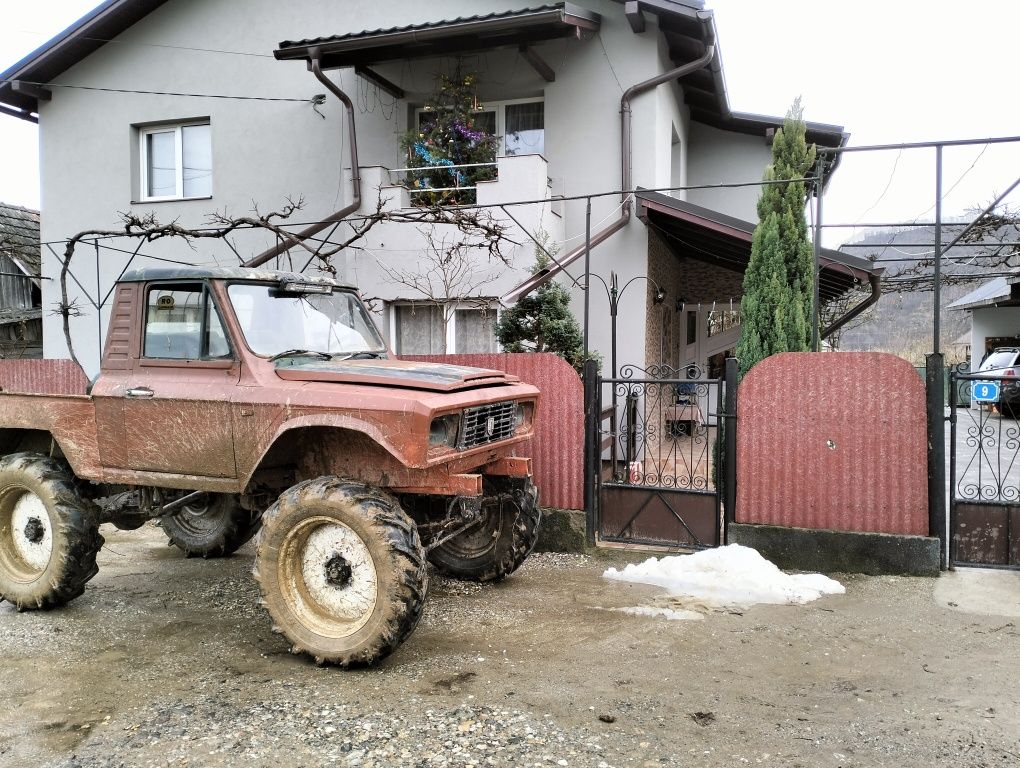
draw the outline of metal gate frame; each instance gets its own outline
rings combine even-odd
[[[700,366],[690,365],[677,368],[657,364],[645,369],[624,365],[619,378],[601,378],[594,363],[585,367],[586,440],[585,489],[589,545],[601,542],[697,550],[720,545],[725,542],[725,522],[732,520],[735,487],[737,360],[729,359],[722,379],[702,379]],[[645,535],[635,531],[635,524],[643,515],[646,533],[651,516],[658,513],[662,530],[672,529],[672,535],[661,537]],[[604,393],[608,386],[610,403],[603,407]],[[622,503],[626,511],[611,519]]]
[[[995,416],[983,406],[964,408],[965,417],[970,419],[966,434],[966,447],[974,449],[962,465],[962,475],[957,477],[961,467],[958,442],[959,400],[969,401],[974,382],[1000,381],[1000,389],[1020,386],[1014,378],[953,370],[950,375],[949,566],[974,566],[1020,570],[1020,421]]]

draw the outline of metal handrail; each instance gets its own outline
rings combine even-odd
[[[490,163],[479,163],[452,165],[426,166],[394,169],[386,169],[388,173],[396,173],[412,171],[441,170],[446,170],[463,168],[482,167],[498,167],[498,162],[492,162]]]

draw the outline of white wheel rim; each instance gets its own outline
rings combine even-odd
[[[14,550],[18,557],[31,568],[41,572],[48,566],[52,554],[53,542],[49,516],[42,500],[35,494],[27,490],[18,499],[11,513],[11,534]]]
[[[375,610],[378,590],[378,576],[372,556],[361,537],[349,527],[331,518],[316,518],[306,521],[289,534],[281,550],[281,566],[287,601],[292,609],[304,623],[320,634],[337,638],[350,636],[366,625]]]

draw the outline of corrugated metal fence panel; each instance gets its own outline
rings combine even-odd
[[[563,509],[583,509],[583,455],[584,435],[583,412],[583,385],[576,371],[562,359],[550,353],[508,353],[504,354],[465,354],[422,356],[402,355],[401,359],[439,362],[505,371],[538,388],[541,392],[539,419],[535,438],[517,450],[518,455],[532,457],[535,481],[540,490],[542,506]]]
[[[35,394],[84,394],[89,382],[80,367],[70,360],[0,360],[0,388],[3,392]]]
[[[907,361],[887,353],[785,353],[766,359],[751,369],[738,388],[736,522],[849,531],[928,535],[925,386]]]

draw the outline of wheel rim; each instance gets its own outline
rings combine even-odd
[[[289,609],[300,621],[319,635],[335,638],[349,637],[366,625],[375,610],[378,599],[378,575],[372,555],[362,539],[354,530],[333,518],[315,517],[303,521],[288,532],[279,552],[279,582],[282,586],[282,593]]]
[[[46,570],[53,551],[53,535],[51,521],[45,505],[40,497],[28,489],[10,489],[0,504],[0,560],[7,571],[19,581],[31,582]]]

